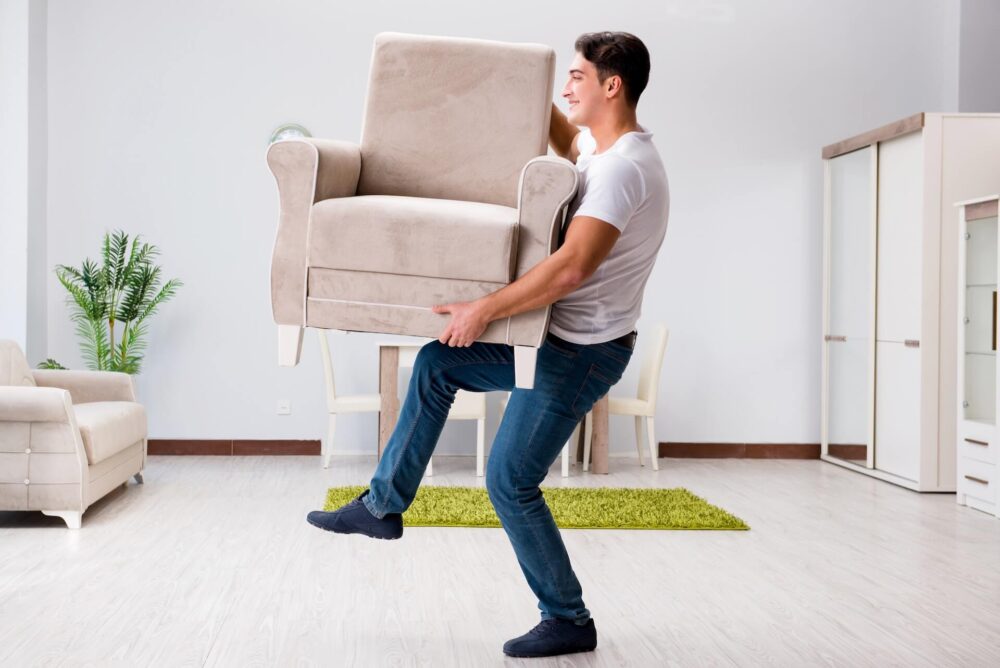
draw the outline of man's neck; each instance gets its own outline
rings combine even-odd
[[[590,133],[594,137],[596,144],[595,154],[601,154],[610,149],[619,138],[627,133],[640,130],[634,112],[623,118],[612,118],[604,122],[595,123],[589,127]]]

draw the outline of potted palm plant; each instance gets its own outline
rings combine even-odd
[[[156,246],[141,242],[138,234],[129,245],[129,236],[120,230],[113,233],[105,233],[102,246],[100,266],[87,257],[79,268],[57,264],[55,271],[58,279],[68,292],[67,303],[71,309],[84,359],[89,369],[115,371],[136,374],[140,371],[146,344],[145,339],[148,329],[147,319],[154,314],[160,304],[169,300],[184,283],[174,278],[160,286],[161,269],[152,262],[159,252]],[[50,358],[38,365],[39,368],[66,368]]]

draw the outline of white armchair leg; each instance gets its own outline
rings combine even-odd
[[[514,351],[515,373],[515,387],[526,389],[533,389],[535,376],[535,371],[537,355],[537,348],[530,346],[522,346],[514,345]]]
[[[649,415],[646,419],[646,423],[650,454],[654,470],[659,470],[658,461],[658,445],[655,438],[654,421],[654,417]]]
[[[641,467],[644,467],[643,456],[643,436],[642,432],[643,418],[642,416],[635,416],[634,422],[635,424],[636,440],[639,462]]]
[[[428,464],[425,471],[425,476],[429,477],[433,475],[433,471],[432,458],[428,460]]]
[[[50,511],[42,510],[44,515],[61,517],[70,529],[80,529],[82,516],[82,511]]]
[[[569,466],[571,453],[575,455],[576,449],[575,445],[578,442],[580,427],[578,423],[570,438],[565,445],[562,454],[562,477],[569,477]]]
[[[485,418],[477,420],[477,477],[484,477],[484,467],[485,435]]]
[[[322,462],[323,468],[329,468],[333,447],[336,422],[336,414],[329,414],[328,427],[328,435],[326,440],[322,443],[321,448]]]
[[[293,367],[297,365],[300,359],[304,332],[304,327],[296,325],[290,325],[278,324],[279,366]]]
[[[585,419],[584,444],[583,471],[589,471],[589,466],[591,451],[592,429],[592,413],[588,412]]]

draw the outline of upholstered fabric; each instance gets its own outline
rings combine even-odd
[[[312,267],[376,272],[439,278],[509,283],[513,272],[518,220],[518,209],[495,205],[451,200],[377,195],[330,199],[314,204],[310,226],[308,265]]]
[[[571,161],[546,155],[554,73],[554,50],[544,45],[381,32],[375,39],[360,144],[312,138],[276,141],[266,153],[279,190],[280,214],[271,267],[272,310],[276,324],[356,331],[438,337],[452,316],[429,311],[434,304],[476,299],[513,282],[556,250],[567,207],[576,192],[579,176]],[[478,341],[541,347],[547,327],[550,307],[546,306],[491,323]]]
[[[139,403],[119,401],[95,402],[74,405],[73,409],[90,465],[98,463],[146,436],[146,416],[144,408]]]
[[[0,341],[0,380],[20,382],[0,385],[0,510],[39,510],[62,513],[70,527],[79,528],[79,516],[89,505],[143,470],[146,457],[146,415],[143,407],[136,402],[131,376],[121,373],[60,370],[29,370],[15,341]]]
[[[0,340],[0,385],[13,386],[35,386],[32,376],[30,367],[18,344],[12,340]]]
[[[518,177],[527,160],[547,152],[554,75],[555,51],[547,45],[384,32],[374,38],[361,140],[362,167],[357,195],[397,195],[470,201],[516,207]]]
[[[131,375],[120,372],[80,370],[35,370],[33,372],[34,379],[39,387],[55,387],[69,390],[74,404],[79,404],[98,401],[135,401],[135,395]]]

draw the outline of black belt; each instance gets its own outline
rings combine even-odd
[[[633,331],[608,342],[611,342],[620,344],[634,350],[634,347],[637,336],[637,331],[633,329]],[[563,339],[552,332],[550,330],[547,334],[559,341],[573,345],[584,345],[582,344],[574,344]]]

